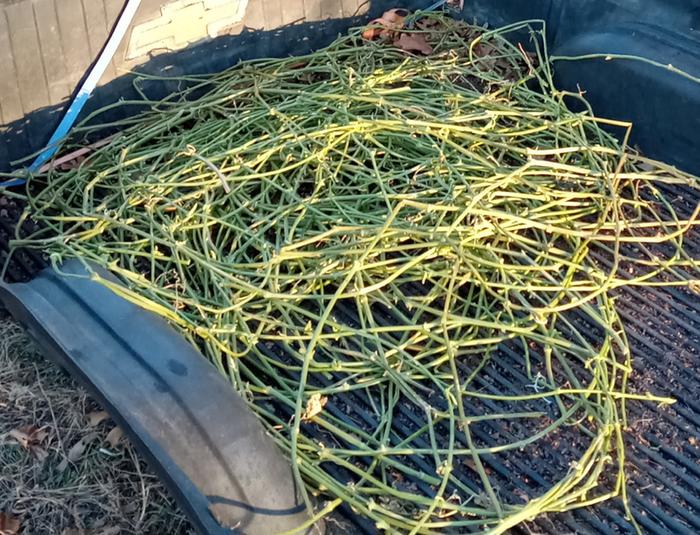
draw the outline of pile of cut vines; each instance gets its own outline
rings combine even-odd
[[[603,130],[604,126],[630,127],[594,117],[582,96],[555,88],[541,30],[528,22],[492,31],[426,13],[411,27],[433,51],[428,57],[413,55],[389,42],[364,40],[358,28],[320,51],[301,57],[247,62],[213,77],[188,79],[191,89],[152,104],[152,111],[131,121],[110,143],[95,149],[74,169],[48,171],[29,180],[29,215],[45,230],[15,245],[46,250],[57,270],[68,256],[106,267],[126,283],[122,288],[95,276],[120,294],[170,321],[228,377],[289,457],[309,503],[324,515],[343,502],[383,530],[410,533],[485,531],[500,533],[540,514],[590,505],[625,493],[623,434],[628,400],[672,401],[628,391],[633,359],[614,300],[615,290],[628,285],[697,285],[698,262],[684,251],[683,241],[698,219],[679,216],[663,192],[668,184],[698,190],[698,179],[640,156]],[[566,432],[584,444],[577,458],[535,495],[518,495],[492,463],[551,447],[547,437]],[[498,387],[488,372],[498,366],[521,370],[522,381]],[[509,40],[516,31],[529,33],[531,54]],[[574,113],[566,104],[575,99],[588,111]],[[516,364],[500,362],[506,348]]]

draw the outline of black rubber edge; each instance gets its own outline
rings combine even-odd
[[[696,82],[662,68],[634,60],[609,60],[600,58],[580,61],[559,61],[554,64],[558,87],[575,92],[580,89],[586,92],[586,97],[599,117],[612,117],[633,122],[631,145],[640,147],[646,156],[661,159],[693,173],[700,173],[700,161],[697,157],[697,132],[700,127],[700,89]],[[628,23],[600,27],[567,40],[555,47],[554,55],[577,56],[589,54],[616,54],[645,57],[665,65],[671,65],[697,76],[700,72],[700,39],[691,39],[684,34],[648,24]]]
[[[163,320],[119,297],[103,285],[85,278],[86,270],[80,262],[73,260],[63,265],[64,276],[46,268],[30,283],[0,284],[0,300],[14,317],[21,322],[46,353],[85,385],[109,412],[145,457],[188,515],[196,529],[205,534],[245,533],[266,535],[296,528],[309,519],[306,508],[299,499],[289,464],[244,402],[222,376],[183,338]],[[95,267],[102,277],[114,280],[112,276]],[[316,533],[324,531],[322,526],[316,526]]]

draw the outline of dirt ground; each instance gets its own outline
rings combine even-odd
[[[181,511],[101,407],[61,369],[41,356],[21,328],[0,311],[0,535],[38,534],[79,535],[155,534],[188,534],[194,532]]]

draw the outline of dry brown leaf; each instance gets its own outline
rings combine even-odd
[[[402,28],[406,17],[409,14],[407,10],[399,8],[393,8],[383,13],[381,20],[385,21],[385,23],[396,29]]]
[[[417,21],[415,25],[418,29],[429,31],[438,28],[442,23],[438,20],[430,18],[424,18]]]
[[[108,412],[103,410],[101,411],[94,411],[87,414],[86,416],[90,427],[94,427],[98,425],[105,420],[109,418]]]
[[[494,70],[499,58],[497,57],[499,53],[498,48],[493,44],[485,42],[479,42],[473,49],[475,56],[480,59],[482,64],[489,70]]]
[[[43,427],[39,429],[32,435],[33,440],[38,444],[39,444],[43,443],[45,439],[49,436],[49,431],[47,427]]]
[[[364,39],[371,40],[390,35],[394,32],[402,29],[404,24],[405,19],[409,11],[399,8],[395,8],[385,12],[381,17],[370,21],[369,26],[363,33],[362,36]]]
[[[476,464],[472,459],[466,459],[462,462],[472,470],[476,472],[477,471]]]
[[[394,42],[394,45],[408,52],[418,52],[425,55],[431,54],[433,50],[431,46],[427,42],[425,38],[422,34],[414,33],[401,33]]]
[[[29,425],[21,428],[11,430],[8,435],[17,441],[21,446],[32,454],[38,461],[43,461],[48,455],[47,451],[41,445],[49,435],[48,427],[39,428],[33,425]]]
[[[31,440],[31,436],[37,428],[34,426],[26,426],[21,428],[16,429],[12,429],[8,434],[20,444],[23,448],[28,449]]]
[[[7,434],[12,438],[20,444],[23,448],[28,449],[29,443],[29,436],[21,430],[17,429],[13,429]]]
[[[366,40],[374,40],[379,38],[386,30],[380,27],[368,27],[363,31],[362,36]],[[369,23],[370,26],[374,26],[377,24],[377,20],[374,20]]]
[[[477,473],[479,472],[476,462],[471,458],[467,458],[462,462],[473,471]]]
[[[0,535],[18,535],[20,531],[21,524],[19,519],[10,515],[6,513],[0,513]]]
[[[311,419],[322,412],[323,408],[326,404],[328,400],[328,398],[318,393],[316,393],[311,396],[307,402],[306,408],[302,416],[302,421],[307,421]]]
[[[71,462],[77,462],[83,455],[88,445],[98,437],[98,433],[94,432],[90,433],[76,442],[70,449],[67,454],[67,460]]]
[[[123,436],[123,432],[120,427],[116,426],[107,434],[105,440],[113,449],[117,447],[120,441]]]

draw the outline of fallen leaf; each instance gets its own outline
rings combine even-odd
[[[108,434],[105,440],[113,449],[117,447],[123,435],[123,432],[119,426],[115,426]]]
[[[307,421],[311,419],[322,412],[323,408],[326,404],[328,400],[328,398],[318,393],[316,393],[311,396],[307,402],[306,408],[302,416],[302,421]]]
[[[433,49],[427,42],[423,35],[415,33],[401,33],[395,41],[394,45],[408,52],[419,52],[425,55],[432,53]]]
[[[432,30],[440,26],[441,22],[435,19],[429,18],[424,18],[417,21],[415,25],[418,28],[422,30]]]
[[[497,47],[491,43],[485,42],[479,42],[473,49],[475,56],[482,60],[482,63],[485,65],[487,69],[491,70],[495,67],[497,60],[495,56],[499,53]]]
[[[28,449],[31,439],[31,434],[36,430],[35,426],[28,426],[21,428],[17,429],[13,429],[8,433],[10,437],[14,438],[23,448]]]
[[[47,427],[44,427],[39,429],[34,433],[32,437],[35,442],[39,444],[43,443],[44,440],[49,436],[49,432]]]
[[[11,430],[8,434],[20,444],[25,449],[31,453],[34,457],[40,461],[43,461],[48,455],[45,449],[41,447],[43,442],[49,435],[48,427],[43,427],[39,428],[33,425],[29,425],[21,428]]]
[[[101,411],[94,411],[87,414],[86,416],[90,427],[94,427],[98,425],[103,421],[109,418],[108,412],[103,410]]]
[[[6,513],[0,513],[0,535],[18,535],[20,530],[21,525],[19,519],[10,515]]]
[[[464,460],[463,463],[473,471],[477,473],[479,472],[476,462],[472,459],[470,458]]]
[[[394,28],[399,28],[403,27],[404,22],[409,13],[407,10],[399,8],[393,8],[383,13],[381,19],[387,24],[393,25]]]
[[[387,11],[379,18],[370,21],[367,29],[363,32],[362,36],[364,39],[371,40],[386,36],[390,36],[393,32],[403,28],[405,19],[409,12],[403,9],[396,8]]]
[[[86,156],[81,154],[81,155],[76,156],[73,160],[54,166],[58,169],[62,171],[66,171],[78,168],[87,158]]]
[[[23,448],[27,449],[29,445],[29,436],[25,433],[17,429],[13,429],[7,434],[12,438],[16,440]]]
[[[477,473],[479,473],[479,471],[476,464],[473,460],[469,459],[464,461],[464,464],[468,466],[471,470]],[[491,469],[489,467],[485,466],[484,468],[483,466],[483,470],[488,476],[492,473]]]
[[[362,34],[362,37],[367,40],[373,40],[377,39],[381,36],[386,32],[385,28],[374,26],[379,23],[377,19],[370,22],[369,27],[364,30]]]
[[[70,449],[67,454],[67,458],[62,461],[57,468],[60,472],[64,471],[67,467],[68,462],[77,462],[83,455],[88,445],[98,437],[98,433],[92,432],[77,441]]]

